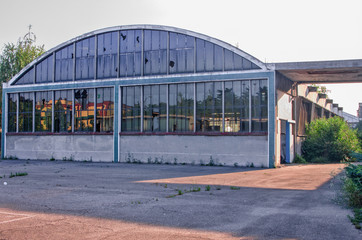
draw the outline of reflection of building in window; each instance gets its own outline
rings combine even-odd
[[[38,132],[50,132],[52,129],[52,93],[51,91],[47,91],[45,92],[36,92],[35,95],[35,131]]]
[[[72,91],[70,90],[65,90],[61,91],[55,91],[54,97],[55,95],[54,114],[54,131],[57,132],[71,132],[72,130],[72,113],[73,109],[72,104],[73,106],[72,99]]]
[[[93,132],[94,130],[94,89],[78,89],[80,90],[75,90],[74,95],[75,93],[75,122],[74,131],[79,132]]]
[[[96,112],[96,132],[113,132],[114,110],[114,99],[113,88],[99,88],[101,89],[96,89],[97,93],[96,101],[97,105]]]
[[[122,105],[121,103],[122,109],[122,131],[127,132],[136,132],[141,130],[141,89],[140,85],[135,87],[123,87],[122,90]]]

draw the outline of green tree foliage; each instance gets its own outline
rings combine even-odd
[[[357,136],[359,140],[360,144],[360,148],[362,149],[362,121],[361,121],[357,124],[356,128],[357,132]]]
[[[35,34],[31,30],[31,24],[29,30],[24,36],[18,40],[16,44],[10,43],[4,44],[2,51],[0,54],[0,100],[0,111],[2,106],[2,83],[8,81],[19,72],[27,65],[35,59],[45,52],[44,45],[38,46],[36,44],[36,38]]]
[[[31,26],[29,26],[29,30],[23,38],[19,38],[18,42],[16,44],[12,43],[8,43],[4,45],[2,52],[0,55],[0,82],[7,82],[22,69],[28,64],[38,57],[44,53],[44,45],[39,46],[35,45],[36,41],[36,36],[31,30]]]
[[[317,119],[306,126],[306,133],[307,137],[302,146],[302,153],[304,158],[309,162],[330,162],[351,161],[351,153],[360,151],[360,148],[356,132],[355,130],[350,129],[346,122],[341,117],[335,117],[327,119]]]

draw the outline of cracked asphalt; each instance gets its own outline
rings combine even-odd
[[[341,171],[343,164],[292,166],[275,169],[193,166],[187,165],[166,165],[48,161],[2,160],[0,166],[0,239],[148,239],[152,238],[159,239],[362,239],[361,231],[355,229],[347,217],[352,211],[337,203],[340,187],[339,177],[332,178]],[[10,173],[27,172],[27,176],[9,178]]]

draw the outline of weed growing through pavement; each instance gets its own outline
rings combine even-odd
[[[205,191],[210,191],[211,188],[210,185],[208,185],[205,187]]]
[[[29,174],[25,172],[20,172],[18,173],[17,171],[14,175],[11,171],[11,173],[9,177],[10,178],[21,176],[26,176]]]
[[[230,186],[230,189],[233,190],[240,190],[240,187]]]

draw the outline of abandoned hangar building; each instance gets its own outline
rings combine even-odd
[[[295,154],[299,153],[305,132],[305,123],[320,117],[329,117],[342,114],[342,108],[310,84],[328,82],[362,82],[362,60],[351,60],[266,64],[236,47],[214,38],[198,33],[178,28],[152,25],[133,25],[107,28],[88,33],[68,41],[50,50],[29,64],[7,83],[3,83],[3,107],[2,157],[16,156],[21,159],[64,159],[123,162],[137,159],[144,162],[157,160],[172,163],[207,163],[212,159],[216,164],[271,167],[284,162],[292,162]]]

